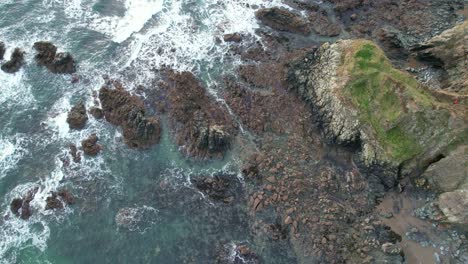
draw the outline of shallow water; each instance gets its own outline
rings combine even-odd
[[[288,252],[288,247],[279,250],[267,244],[253,244],[243,203],[226,206],[213,203],[190,185],[189,178],[223,171],[237,177],[238,163],[234,155],[228,154],[223,161],[197,162],[184,159],[166,132],[158,146],[146,151],[138,151],[127,148],[118,129],[110,124],[90,118],[85,129],[80,131],[70,131],[66,122],[66,114],[73,104],[81,100],[92,106],[92,92],[101,88],[103,74],[122,80],[129,91],[141,84],[149,89],[154,74],[152,70],[167,65],[178,70],[194,71],[205,82],[212,93],[216,94],[215,77],[232,69],[222,63],[228,61],[231,68],[239,59],[225,54],[229,47],[227,43],[216,43],[216,38],[231,32],[240,32],[248,35],[247,43],[256,40],[255,30],[258,26],[254,18],[254,9],[247,4],[260,6],[281,5],[279,1],[243,0],[218,1],[210,0],[186,1],[140,0],[5,0],[0,3],[0,41],[4,41],[7,47],[6,59],[16,46],[26,50],[27,65],[15,74],[0,73],[0,214],[0,263],[206,263],[212,261],[220,244],[246,242],[269,263],[286,263],[293,259]],[[79,83],[71,84],[69,75],[55,75],[36,65],[32,45],[39,40],[50,40],[62,51],[70,51],[78,62]],[[77,144],[92,132],[97,132],[105,150],[96,158],[83,157],[81,164],[64,164],[63,159],[69,158],[67,146],[71,143]],[[10,200],[21,196],[34,187],[40,188],[32,202],[33,216],[26,222],[11,214],[9,208]],[[44,210],[45,200],[49,193],[65,187],[76,196],[76,204],[56,212]],[[136,223],[127,228],[117,226],[115,218],[120,208],[131,208]]]

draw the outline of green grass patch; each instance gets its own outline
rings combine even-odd
[[[398,124],[404,115],[413,114],[405,108],[410,104],[420,109],[430,106],[434,99],[428,94],[418,88],[418,83],[413,77],[394,68],[380,48],[368,41],[363,41],[351,52],[346,54],[347,58],[343,60],[352,80],[346,86],[345,90],[350,100],[360,111],[360,117],[361,121],[371,125],[380,143],[390,157],[400,162],[411,158],[419,153],[422,149],[415,140],[415,136],[403,130]]]

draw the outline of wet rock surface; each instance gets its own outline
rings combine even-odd
[[[285,9],[275,7],[273,8],[269,8],[261,9],[257,10],[255,14],[257,18],[263,23],[268,26],[276,30],[296,33],[300,33],[306,35],[310,33],[311,31],[309,22],[299,14],[290,11]]]
[[[102,119],[104,116],[103,110],[97,107],[91,107],[89,111],[94,118],[98,119]]]
[[[253,250],[248,247],[248,245],[242,244],[227,243],[227,244],[221,246],[217,257],[215,263],[218,264],[257,264],[262,263],[260,258]]]
[[[165,73],[166,78],[164,83],[160,83],[161,89],[163,93],[162,97],[167,97],[167,104],[163,107],[168,113],[170,120],[170,127],[174,134],[175,140],[178,145],[183,147],[182,151],[187,155],[200,158],[219,158],[224,156],[237,132],[237,127],[235,123],[225,107],[211,98],[192,73],[186,72],[178,73],[168,69]]]
[[[79,102],[71,108],[70,112],[68,113],[67,120],[66,120],[69,125],[70,129],[75,129],[79,130],[84,128],[88,119],[86,108],[83,102]]]
[[[37,188],[27,192],[25,196],[21,198],[17,198],[13,199],[10,205],[10,209],[13,214],[19,217],[24,220],[26,220],[30,218],[33,212],[30,206],[30,202],[33,200],[36,193],[38,189]]]
[[[61,52],[57,53],[57,47],[51,43],[45,41],[42,41],[34,43],[33,47],[36,51],[35,60],[39,65],[47,67],[48,70],[53,73],[64,74],[70,74],[76,72],[76,63],[74,59],[70,53],[66,52]]]
[[[112,80],[108,80],[106,85],[101,88],[99,92],[99,98],[101,103],[104,116],[107,121],[122,128],[125,142],[129,147],[143,149],[148,148],[159,142],[161,133],[161,128],[159,120],[157,117],[149,115],[142,100],[126,91],[120,83]]]
[[[1,42],[0,40],[0,60],[3,60],[5,52],[6,52],[6,48],[4,42]]]
[[[218,202],[229,203],[233,202],[238,195],[241,191],[240,183],[238,178],[234,175],[224,174],[217,174],[213,176],[199,177],[191,179],[191,182],[194,186],[196,188],[205,195],[207,195],[211,199]]]
[[[97,156],[102,149],[102,146],[96,142],[99,140],[96,134],[91,134],[89,137],[81,142],[81,145],[84,153],[89,156]]]
[[[25,61],[24,56],[25,52],[19,48],[15,48],[15,49],[12,54],[9,61],[5,62],[1,67],[1,70],[7,73],[15,73],[19,71],[21,67],[25,64]]]

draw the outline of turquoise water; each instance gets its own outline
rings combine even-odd
[[[70,131],[65,121],[68,110],[78,101],[85,101],[88,106],[92,105],[92,92],[101,88],[103,74],[122,80],[128,90],[133,90],[140,84],[151,90],[152,70],[165,64],[179,70],[191,70],[203,80],[214,94],[217,76],[230,70],[223,62],[228,61],[234,66],[238,58],[227,56],[228,43],[216,44],[215,38],[230,32],[245,32],[254,42],[256,25],[252,9],[244,3],[270,4],[262,1],[177,1],[141,0],[4,0],[0,5],[0,41],[4,41],[7,47],[6,59],[16,46],[25,50],[27,64],[16,74],[0,73],[0,237],[0,263],[213,263],[221,245],[245,242],[268,263],[288,263],[294,259],[287,245],[254,242],[250,232],[245,202],[238,202],[228,205],[213,203],[190,185],[190,178],[224,172],[237,179],[239,168],[236,150],[228,153],[224,160],[204,162],[187,159],[181,155],[166,129],[160,144],[149,150],[139,151],[127,148],[118,129],[103,121],[94,120],[91,116],[85,129],[81,131]],[[50,40],[63,51],[70,51],[78,62],[79,83],[71,85],[70,76],[52,74],[35,64],[32,44],[40,40]],[[67,146],[71,143],[76,144],[93,132],[97,133],[105,150],[96,158],[84,157],[81,164],[64,165],[63,160],[70,159]],[[17,218],[9,210],[10,200],[21,196],[34,187],[40,188],[32,203],[33,216],[26,221]],[[44,202],[49,193],[65,187],[76,197],[76,203],[58,211],[44,211]],[[129,208],[134,214],[134,223],[126,227],[118,226],[115,218],[121,208]],[[238,199],[245,199],[245,192],[240,191]],[[243,190],[249,187],[238,178]]]

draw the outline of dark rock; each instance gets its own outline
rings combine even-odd
[[[69,147],[70,149],[70,153],[72,157],[74,162],[77,163],[81,162],[81,154],[77,152],[77,148],[75,144],[70,144]]]
[[[237,179],[235,175],[227,175],[222,174],[211,177],[207,177],[195,178],[191,179],[192,184],[200,191],[212,199],[216,201],[227,203],[232,202],[237,194],[237,190],[239,186]]]
[[[113,89],[107,85],[104,86],[100,89],[99,96],[102,106],[102,110],[107,121],[115,125],[122,127],[125,141],[127,145],[133,148],[147,148],[159,142],[161,131],[159,120],[155,117],[147,115],[143,101],[136,96],[132,95],[123,88],[120,83],[114,81],[110,81],[110,84],[116,88]]]
[[[218,250],[215,263],[220,264],[257,264],[261,263],[260,258],[257,254],[246,245],[242,244],[237,245],[232,243],[225,244]]]
[[[102,146],[99,144],[97,144],[98,138],[96,135],[97,134],[92,134],[86,139],[81,142],[82,147],[85,154],[91,156],[95,156],[102,150]]]
[[[103,110],[97,107],[91,107],[89,111],[94,118],[98,119],[102,119],[104,116]]]
[[[288,236],[288,231],[287,226],[282,225],[278,223],[274,224],[271,224],[267,226],[267,231],[270,237],[275,240],[279,240],[286,239]]]
[[[70,205],[75,203],[75,199],[73,195],[71,193],[64,189],[65,190],[60,190],[58,193],[58,195],[66,204]]]
[[[319,10],[321,11],[312,12],[309,16],[309,21],[311,22],[311,26],[315,33],[322,36],[333,37],[338,36],[341,32],[341,28],[338,23],[332,21],[332,20],[324,10]]]
[[[85,105],[81,102],[72,107],[72,108],[68,114],[67,120],[66,120],[69,125],[70,129],[80,129],[84,128],[88,119],[88,117],[86,113],[86,109]]]
[[[14,198],[10,205],[10,209],[12,213],[24,220],[27,220],[32,214],[31,208],[30,207],[30,203],[33,199],[38,189],[39,188],[35,188],[31,190],[22,198]]]
[[[38,64],[47,67],[50,72],[55,73],[59,73],[63,74],[68,73],[74,73],[76,70],[75,61],[70,53],[57,53],[57,47],[49,42],[41,41],[35,43],[33,47],[37,52],[35,58]]]
[[[52,191],[51,196],[50,196],[46,198],[46,205],[45,209],[48,210],[63,209],[63,204],[58,198],[57,193],[53,192]]]
[[[310,34],[310,26],[309,22],[300,15],[292,12],[285,9],[275,7],[273,8],[268,8],[260,9],[255,13],[256,17],[266,25],[274,29],[281,31],[285,31],[295,33],[300,33],[306,35]]]
[[[394,59],[406,59],[408,55],[407,44],[405,44],[400,32],[394,29],[390,28],[382,28],[377,30],[376,34],[379,41],[383,49],[386,53],[389,58]]]
[[[24,57],[24,53],[26,53],[19,48],[15,48],[15,49],[11,56],[10,60],[3,64],[1,67],[2,70],[7,73],[14,73],[20,70],[20,69],[24,64],[25,62]]]
[[[223,37],[224,41],[227,42],[241,42],[242,40],[242,36],[238,33],[233,33],[231,34],[225,34]]]
[[[237,127],[226,109],[221,105],[210,98],[193,74],[188,72],[177,73],[171,70],[166,71],[167,81],[167,86],[165,87],[168,99],[168,109],[171,127],[175,134],[177,144],[184,147],[184,152],[189,155],[202,158],[217,157],[223,156],[226,150],[230,147],[230,143],[233,137],[237,132]]]
[[[2,42],[0,42],[0,60],[3,60],[5,52],[6,52],[6,48],[4,43]]]

